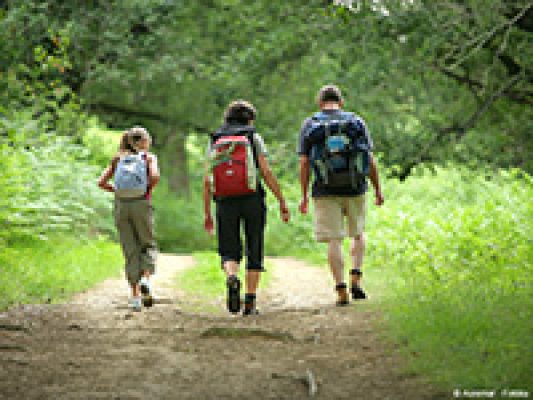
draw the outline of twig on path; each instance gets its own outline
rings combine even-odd
[[[308,386],[309,390],[309,394],[311,398],[312,397],[315,396],[318,390],[317,382],[316,381],[312,372],[308,369],[306,372],[306,382]]]
[[[280,379],[282,378],[289,379],[300,382],[304,384],[308,387],[308,392],[310,397],[314,397],[318,391],[318,386],[317,381],[314,376],[312,372],[308,368],[305,375],[300,375],[295,373],[287,374],[280,374],[275,372],[270,375],[274,379]]]
[[[31,331],[26,327],[22,325],[1,324],[0,324],[0,330],[11,331],[20,331],[28,333]]]
[[[21,365],[25,366],[30,365],[30,363],[26,361],[16,359],[12,359],[9,358],[5,359],[0,359],[0,362],[4,362],[9,363]]]
[[[20,351],[25,352],[28,350],[22,346],[18,345],[6,344],[0,344],[0,351]]]

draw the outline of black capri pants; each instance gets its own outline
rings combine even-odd
[[[252,195],[220,199],[216,200],[216,212],[218,247],[218,252],[223,262],[228,261],[237,261],[239,264],[243,257],[243,248],[241,238],[241,225],[244,225],[244,231],[247,261],[246,266],[246,270],[264,271],[263,259],[264,251],[264,231],[266,223],[266,208],[264,196],[259,193]]]

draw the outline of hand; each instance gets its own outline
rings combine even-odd
[[[375,193],[375,204],[378,206],[380,206],[384,204],[384,197],[380,190],[376,190]]]
[[[281,201],[280,204],[280,214],[283,221],[283,222],[287,223],[289,221],[290,217],[290,213],[286,205],[285,201]]]
[[[211,215],[209,214],[208,213],[205,217],[204,222],[204,228],[209,235],[213,235],[214,231],[214,223]]]
[[[307,197],[303,197],[301,201],[299,207],[300,212],[303,214],[307,214],[308,210],[308,199]]]

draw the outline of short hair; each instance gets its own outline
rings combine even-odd
[[[324,85],[320,90],[317,96],[317,100],[320,104],[320,102],[335,102],[340,103],[343,99],[341,91],[336,85]]]
[[[230,103],[226,110],[224,114],[224,121],[228,124],[241,124],[245,125],[252,121],[256,119],[256,109],[250,102],[242,100],[237,100]]]

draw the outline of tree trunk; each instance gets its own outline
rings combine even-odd
[[[190,190],[188,168],[188,160],[186,146],[187,135],[182,132],[178,132],[175,128],[169,133],[169,137],[167,142],[165,151],[166,155],[168,169],[167,174],[169,181],[169,185],[172,190],[179,195],[188,197],[190,194]]]

